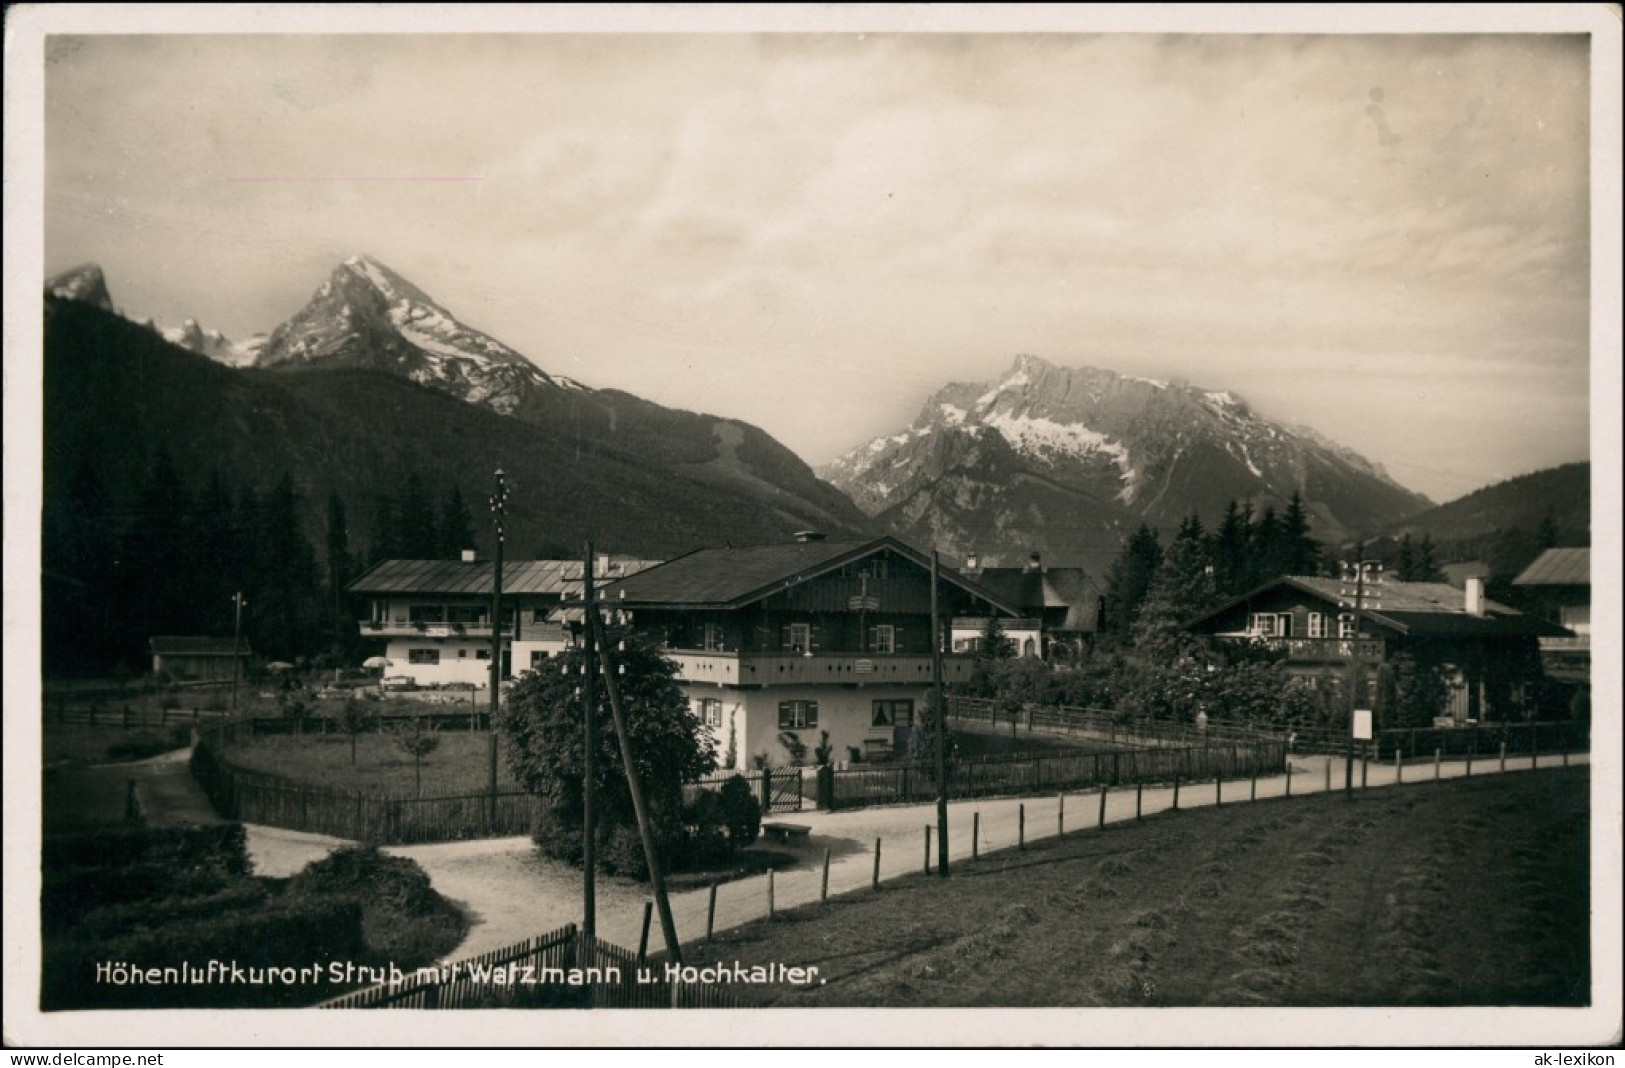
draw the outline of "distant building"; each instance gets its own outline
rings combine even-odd
[[[1022,567],[981,567],[978,556],[968,558],[963,575],[1016,608],[1017,617],[1001,621],[1001,629],[1018,656],[1042,658],[1053,663],[1069,663],[1080,659],[1098,630],[1102,600],[1100,590],[1081,567],[1048,567],[1036,551]],[[987,616],[962,616],[952,619],[952,649],[961,654],[978,652],[987,624]]]
[[[1447,714],[1457,722],[1510,718],[1526,709],[1534,695],[1524,691],[1540,675],[1536,639],[1562,633],[1560,628],[1485,598],[1483,580],[1469,578],[1463,591],[1444,583],[1420,583],[1386,580],[1366,586],[1356,634],[1353,587],[1336,579],[1300,576],[1279,578],[1231,600],[1186,624],[1186,629],[1222,640],[1262,642],[1285,651],[1288,670],[1303,675],[1348,676],[1350,658],[1357,655],[1366,668],[1360,700],[1369,707],[1375,702],[1378,666],[1404,652],[1452,665],[1454,693]]]
[[[465,553],[462,560],[389,560],[378,563],[349,584],[348,593],[366,598],[366,611],[360,623],[361,636],[386,639],[387,675],[411,677],[418,685],[431,686],[455,682],[489,685],[492,642],[491,602],[494,578],[494,562]],[[512,560],[503,565],[502,678],[531,669],[542,660],[561,651],[569,640],[561,601],[568,597],[579,600],[583,577],[582,560]],[[657,562],[605,555],[594,561],[595,585],[604,585],[651,566]]]
[[[748,768],[759,753],[774,765],[788,764],[797,745],[810,756],[826,735],[837,762],[880,758],[905,745],[912,726],[925,714],[932,676],[930,557],[890,536],[864,541],[830,541],[805,533],[792,543],[697,551],[616,582],[603,590],[606,604],[629,614],[633,628],[656,639],[679,668],[678,680],[723,755],[733,737],[736,768]],[[1016,615],[1013,606],[948,567],[939,567],[939,611],[945,637],[947,620],[957,616]],[[944,683],[967,682],[975,658],[965,653],[944,653]]]
[[[1515,578],[1512,584],[1528,595],[1538,615],[1561,626],[1566,633],[1541,637],[1540,647],[1548,672],[1555,677],[1574,682],[1589,682],[1591,585],[1588,548],[1548,548]]]
[[[178,681],[222,681],[231,679],[245,675],[251,651],[246,639],[236,643],[230,638],[183,636],[153,636],[149,642],[152,654],[152,670],[155,675],[165,675]]]

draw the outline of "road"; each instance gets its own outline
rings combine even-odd
[[[386,851],[421,863],[438,891],[467,908],[474,923],[466,940],[449,956],[463,959],[581,920],[582,878],[578,869],[539,857],[528,837],[390,847]],[[934,804],[775,814],[773,818],[810,827],[810,835],[796,844],[771,846],[797,856],[795,866],[772,874],[774,908],[784,909],[816,901],[820,895],[825,851],[829,852],[829,893],[833,895],[869,888],[874,875],[876,839],[880,840],[880,877],[884,881],[924,869],[927,827],[936,823]],[[1063,828],[1066,834],[1087,833],[1104,821],[1114,823],[1154,814],[1174,808],[1173,787],[1108,789],[1103,810],[1099,790],[1041,797],[957,801],[949,804],[950,864],[972,856],[972,826],[978,829],[977,851],[984,853],[1054,836]],[[336,839],[250,824],[247,841],[259,875],[288,875],[342,843]],[[627,881],[602,877],[598,881],[597,910],[600,937],[631,949],[638,945],[647,887]],[[1255,798],[1263,800],[1343,789],[1343,759],[1297,755],[1289,775],[1259,778]],[[769,876],[761,875],[719,886],[713,927],[719,931],[760,918],[767,913]],[[1428,761],[1398,770],[1391,764],[1354,765],[1354,788],[1379,788],[1393,784],[1467,775],[1464,761]],[[1212,781],[1180,786],[1177,806],[1182,809],[1249,802],[1255,795],[1251,780],[1225,782],[1217,795]],[[679,940],[685,943],[705,937],[710,892],[703,889],[672,894],[672,909]],[[1476,758],[1472,775],[1499,773],[1497,758]],[[1508,758],[1506,771],[1528,770],[1530,757]],[[651,950],[662,945],[658,921],[650,935]],[[1555,766],[1563,758],[1547,755],[1539,766]],[[1587,763],[1584,754],[1569,757],[1569,764]]]

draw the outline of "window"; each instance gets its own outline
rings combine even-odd
[[[723,647],[723,629],[721,625],[716,623],[705,623],[703,629],[703,650],[708,651],[721,651]]]
[[[1249,618],[1249,633],[1256,636],[1269,638],[1290,636],[1292,631],[1292,617],[1290,613],[1252,613]]]
[[[486,648],[476,649],[476,659],[489,661],[491,657],[491,653],[489,649]]]
[[[445,621],[445,609],[443,605],[435,604],[430,605],[418,604],[409,605],[409,621],[414,624],[441,623]]]
[[[872,651],[877,653],[890,654],[896,652],[895,629],[894,625],[878,625],[872,628]]]
[[[818,706],[816,701],[784,701],[779,703],[779,730],[798,730],[818,727]]]
[[[432,648],[414,648],[409,650],[409,664],[424,664],[429,665],[438,664],[440,659],[440,650]]]
[[[1310,612],[1307,617],[1307,627],[1308,637],[1314,639],[1321,639],[1326,637],[1325,617],[1320,612]]]
[[[1341,613],[1338,617],[1338,637],[1345,640],[1354,638],[1356,634],[1353,613]]]
[[[891,727],[901,724],[911,724],[913,719],[913,700],[874,700],[872,710],[872,727]]]
[[[698,716],[707,727],[717,728],[721,726],[722,718],[722,703],[720,699],[712,698],[703,698],[698,700],[699,709]]]
[[[445,615],[447,622],[455,624],[483,624],[487,621],[488,609],[480,606],[449,606]]]
[[[549,657],[549,652],[540,650],[532,650],[530,653],[530,665],[533,670],[537,668],[541,662]]]
[[[786,628],[787,634],[786,644],[790,652],[801,653],[810,651],[811,645],[811,625],[807,623],[792,623]]]

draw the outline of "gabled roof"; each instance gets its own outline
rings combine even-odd
[[[165,656],[232,656],[234,643],[232,639],[200,636],[155,636],[150,638],[151,651],[156,655]],[[249,655],[251,651],[248,640],[244,639],[236,644],[239,655]]]
[[[1589,547],[1577,548],[1548,548],[1513,580],[1513,585],[1524,586],[1590,586]]]
[[[930,558],[895,538],[886,536],[863,541],[805,541],[740,548],[701,549],[609,585],[602,594],[606,602],[620,607],[711,608],[736,608],[753,603],[781,590],[882,551],[890,551],[928,570]],[[977,584],[939,563],[941,581],[959,588],[1012,615],[1021,615],[1006,598]]]
[[[471,562],[444,560],[388,560],[379,563],[345,587],[351,593],[376,595],[393,593],[479,596],[490,597],[493,588],[494,563],[488,560]],[[580,589],[584,563],[580,560],[514,560],[503,563],[503,587],[505,596],[535,595],[560,597],[567,591]],[[653,566],[658,562],[611,556],[607,568],[595,568],[595,580],[600,584]]]
[[[1073,567],[1011,568],[984,568],[969,576],[981,587],[1002,597],[1018,609],[1020,615],[1031,615],[1047,609],[1066,609],[1066,619],[1059,629],[1087,631],[1095,629],[1100,592],[1082,568]]]
[[[1467,612],[1465,592],[1445,583],[1416,583],[1384,580],[1379,586],[1367,585],[1362,610],[1367,619],[1405,636],[1559,636],[1567,631],[1486,598],[1482,616]],[[1184,624],[1186,629],[1200,629],[1202,625],[1280,587],[1291,587],[1317,598],[1335,609],[1352,609],[1353,597],[1348,585],[1335,579],[1312,576],[1287,576],[1270,581]]]

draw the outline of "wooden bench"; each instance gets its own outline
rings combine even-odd
[[[787,842],[792,838],[805,839],[810,835],[811,827],[803,825],[780,822],[766,822],[761,825],[761,830],[763,834],[781,842]]]

